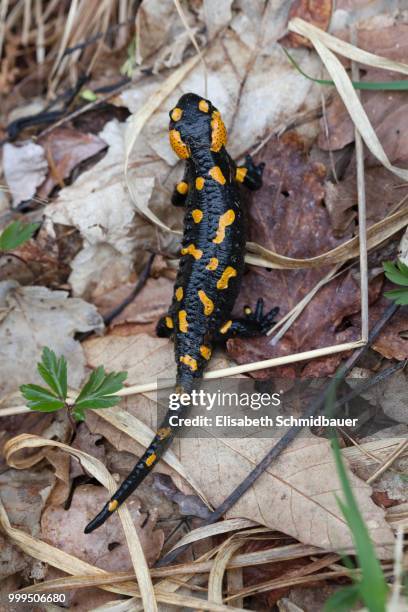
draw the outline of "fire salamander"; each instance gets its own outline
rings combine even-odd
[[[171,146],[178,157],[186,161],[184,177],[176,186],[172,198],[172,205],[185,207],[184,228],[179,269],[175,284],[173,300],[167,314],[158,321],[157,334],[161,337],[174,337],[177,371],[177,392],[189,393],[209,362],[214,344],[235,336],[248,337],[263,334],[269,329],[278,310],[274,309],[263,315],[263,301],[259,298],[254,313],[249,306],[244,308],[244,317],[233,320],[230,316],[239,290],[244,269],[245,221],[238,186],[239,182],[253,191],[261,187],[264,163],[256,166],[248,155],[244,166],[237,166],[226,150],[227,133],[220,113],[210,101],[192,93],[182,95],[177,105],[170,112],[169,137]],[[85,533],[89,533],[104,523],[109,517],[129,496],[157,463],[174,436],[167,414],[152,442],[132,471],[102,510],[85,528]]]

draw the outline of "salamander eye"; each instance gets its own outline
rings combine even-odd
[[[224,123],[218,110],[213,110],[211,118],[211,151],[218,152],[222,147],[226,145],[227,141],[227,132]]]
[[[201,112],[208,113],[209,111],[209,105],[207,101],[203,99],[199,101],[198,107]]]
[[[188,159],[190,156],[190,150],[188,146],[184,143],[178,130],[173,129],[169,131],[169,138],[170,144],[173,150],[179,158],[184,159]]]

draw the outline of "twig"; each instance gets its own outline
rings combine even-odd
[[[275,459],[279,457],[282,453],[297,436],[303,428],[298,425],[291,427],[277,443],[271,449],[261,461],[210,516],[202,525],[211,524],[219,520],[245,493],[266,470]],[[305,412],[304,417],[310,417],[315,415],[324,405],[326,400],[337,386],[340,380],[344,379],[361,357],[368,349],[386,324],[399,308],[396,304],[392,303],[386,310],[382,316],[374,326],[369,336],[367,344],[355,350],[345,363],[340,365],[334,376],[327,384],[317,399],[313,400]],[[169,564],[177,558],[189,545],[184,545],[172,551],[166,555],[157,563],[157,567]]]

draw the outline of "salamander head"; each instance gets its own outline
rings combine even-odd
[[[170,112],[169,137],[171,145],[174,151],[180,158],[185,159],[189,158],[191,153],[190,147],[195,145],[203,147],[208,147],[213,151],[218,152],[227,143],[227,132],[219,111],[213,106],[211,102],[193,93],[183,94],[177,104]]]

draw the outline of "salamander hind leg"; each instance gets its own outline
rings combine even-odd
[[[254,311],[248,306],[244,306],[244,317],[238,319],[226,321],[219,329],[216,338],[217,341],[226,340],[233,337],[254,337],[266,334],[273,324],[275,318],[279,311],[277,307],[272,309],[265,315],[263,311],[264,307],[263,299],[259,297]]]
[[[261,163],[256,165],[253,160],[249,154],[246,156],[244,165],[236,167],[236,172],[235,177],[238,182],[243,184],[246,187],[251,190],[259,190],[262,186],[262,175],[264,170],[265,164]]]

